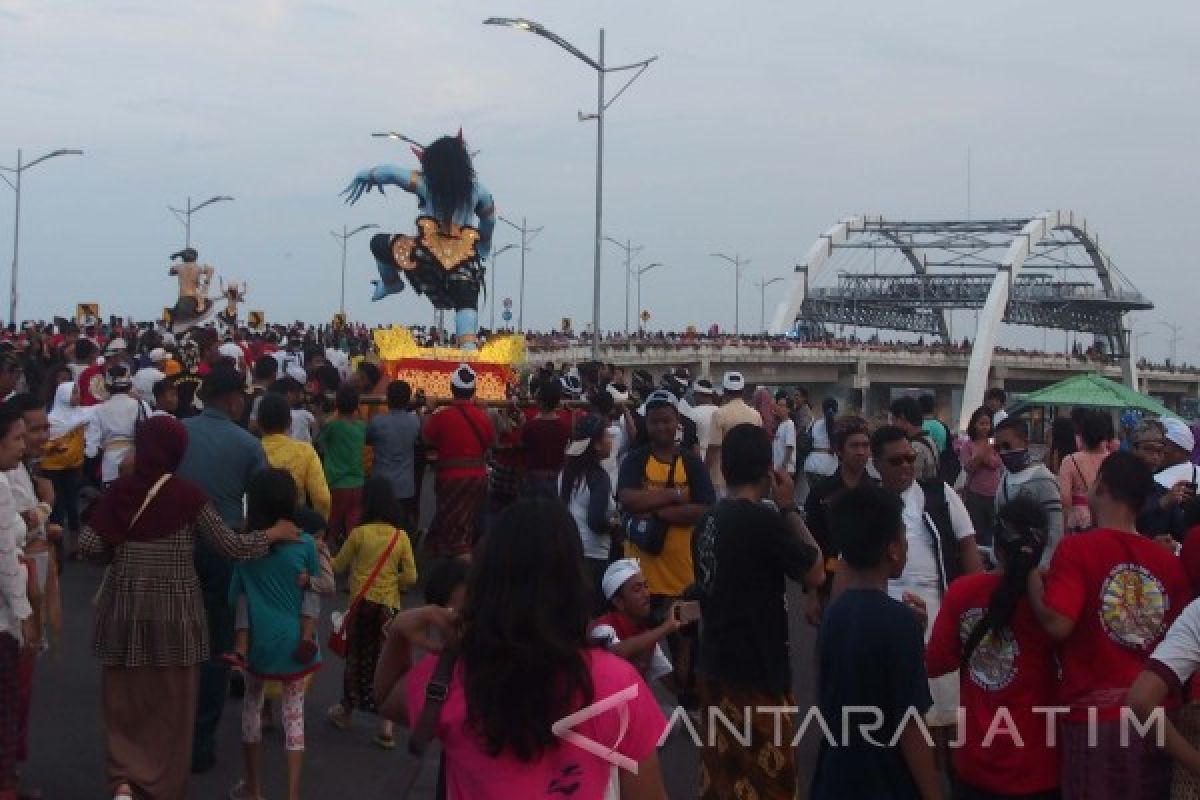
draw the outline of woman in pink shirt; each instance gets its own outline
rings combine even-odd
[[[1101,465],[1110,453],[1107,443],[1113,436],[1113,425],[1111,417],[1106,412],[1095,410],[1085,410],[1080,416],[1081,433],[1084,448],[1064,458],[1059,469],[1059,477],[1065,521],[1064,532],[1068,534],[1091,530],[1093,523],[1088,504],[1088,495],[1095,483]]]
[[[380,713],[420,731],[429,688],[443,654],[429,654],[409,669],[411,643],[427,652],[441,650],[441,642],[453,642],[455,655],[446,696],[428,731],[441,742],[445,760],[445,783],[449,800],[573,797],[577,800],[601,800],[612,782],[619,783],[621,798],[664,800],[666,796],[656,750],[667,724],[653,696],[634,666],[589,641],[588,628],[592,599],[584,570],[581,540],[574,521],[561,501],[525,498],[502,512],[474,555],[462,610],[428,606],[404,611],[394,617],[376,674],[375,689]],[[583,709],[577,721],[555,725]],[[600,704],[608,707],[598,713],[589,713]]]
[[[979,544],[991,546],[995,512],[995,498],[1002,474],[1001,462],[991,442],[992,428],[992,413],[987,407],[980,407],[972,413],[965,436],[958,443],[958,455],[966,475],[963,499],[972,521]]]

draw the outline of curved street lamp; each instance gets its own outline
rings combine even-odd
[[[345,311],[345,289],[347,262],[347,240],[351,237],[360,232],[365,230],[378,228],[379,226],[375,224],[364,224],[352,230],[348,230],[346,225],[343,226],[343,230],[340,234],[335,231],[331,231],[331,236],[341,241],[342,258],[341,259],[341,285],[339,309],[344,318]]]
[[[593,288],[592,341],[592,360],[599,361],[600,315],[600,300],[603,192],[603,147],[604,113],[658,57],[654,56],[637,62],[620,66],[607,66],[604,59],[605,30],[600,29],[598,57],[594,59],[561,37],[534,21],[524,18],[490,17],[483,22],[487,25],[504,26],[535,34],[552,42],[595,70],[598,78],[597,109],[595,114],[577,113],[580,121],[596,120],[597,125],[596,179]],[[635,71],[626,83],[609,99],[605,98],[605,75],[610,72]]]
[[[234,197],[221,195],[211,197],[198,205],[192,206],[190,195],[187,199],[187,205],[185,209],[177,209],[168,205],[168,210],[172,212],[185,227],[185,248],[190,247],[190,240],[191,218],[192,214],[201,209],[218,202],[233,201]]]
[[[9,310],[9,322],[15,324],[16,320],[18,297],[19,235],[22,175],[25,171],[42,162],[55,157],[67,155],[82,155],[84,151],[76,149],[58,149],[27,163],[23,163],[22,150],[18,148],[16,167],[0,167],[5,172],[15,174],[15,181],[2,174],[0,176],[15,192],[14,231]]]
[[[722,253],[710,253],[712,257],[721,259],[727,262],[735,268],[735,315],[734,334],[738,335],[740,331],[740,284],[743,267],[750,263],[750,259],[742,259],[739,253],[732,257]]]
[[[758,282],[761,294],[760,301],[760,323],[763,334],[768,333],[765,321],[765,289],[774,284],[785,280],[781,277],[778,277],[768,280],[763,279]]]

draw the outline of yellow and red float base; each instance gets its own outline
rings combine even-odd
[[[422,389],[427,397],[437,399],[451,398],[450,383],[452,372],[462,363],[469,363],[477,374],[476,397],[483,401],[502,402],[512,396],[511,388],[516,384],[516,368],[525,361],[525,339],[519,335],[503,335],[492,338],[477,350],[465,350],[449,347],[420,347],[408,329],[403,327],[375,330],[374,338],[381,360],[381,369],[390,380],[405,380],[415,392]]]

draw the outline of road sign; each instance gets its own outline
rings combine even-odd
[[[506,309],[502,314],[502,318],[506,323],[512,320],[513,316],[512,312]]]
[[[561,323],[561,329],[563,333],[570,333],[572,329],[572,320],[569,318],[562,318]]]
[[[649,311],[643,311],[640,316],[640,317],[643,322],[647,322],[651,319],[651,315]]]
[[[94,325],[100,322],[99,307],[98,303],[78,303],[76,309],[76,323],[82,326]]]
[[[265,325],[265,313],[262,311],[250,311],[248,314],[248,319],[247,323],[249,328],[256,330],[261,330]]]
[[[513,304],[513,299],[505,297],[503,301],[503,307],[507,310],[512,308]]]

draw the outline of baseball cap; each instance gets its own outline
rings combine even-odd
[[[605,431],[607,426],[604,421],[597,414],[588,414],[579,418],[575,424],[570,441],[565,450],[565,454],[569,456],[579,456],[586,452],[588,445]]]
[[[745,380],[742,373],[735,371],[725,372],[723,379],[723,386],[726,391],[733,392],[743,391],[745,387]]]

